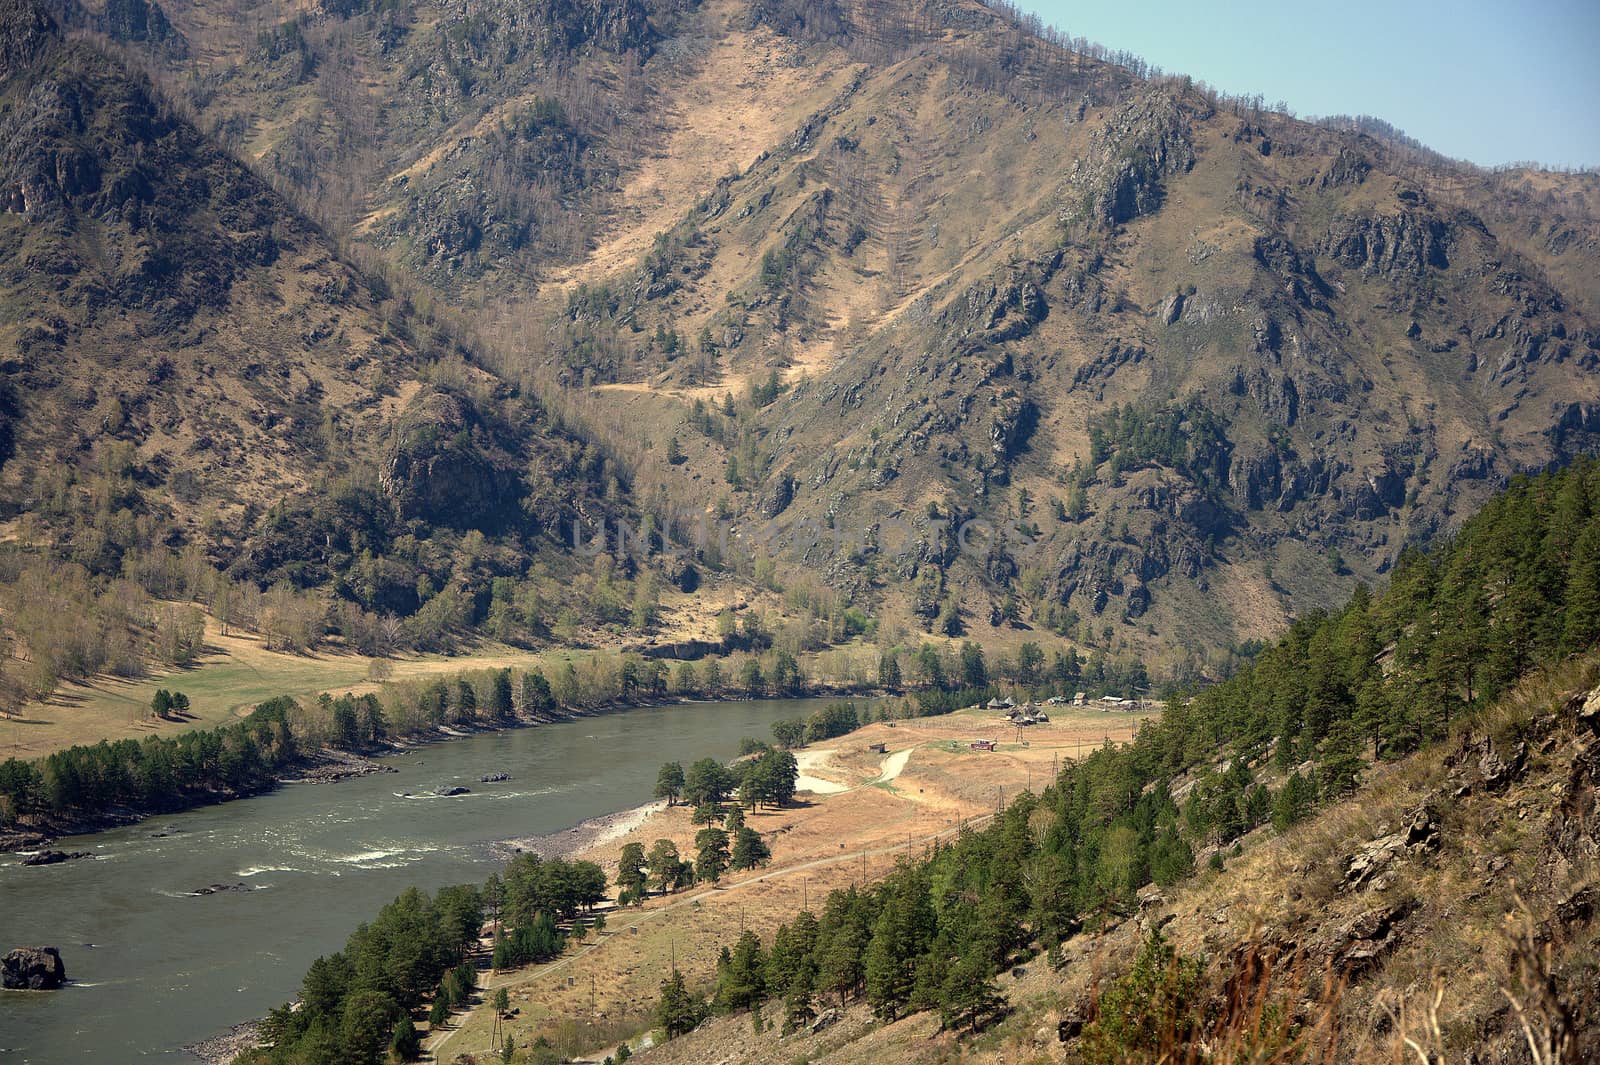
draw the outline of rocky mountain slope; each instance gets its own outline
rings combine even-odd
[[[479,367],[445,322],[419,310],[410,298],[341,256],[326,233],[174,110],[145,80],[91,41],[67,36],[59,22],[25,0],[4,8],[0,61],[0,263],[0,336],[6,351],[0,422],[0,490],[6,519],[27,539],[46,539],[94,572],[125,573],[145,553],[194,544],[204,560],[265,584],[326,585],[349,576],[345,594],[371,611],[407,613],[419,604],[418,578],[449,567],[394,548],[396,541],[439,528],[435,554],[448,554],[451,535],[471,529],[508,536],[528,555],[553,538],[558,519],[597,506],[605,459],[551,421],[535,403]],[[393,565],[351,572],[364,554],[391,555]],[[168,26],[152,7],[139,25]]]
[[[837,96],[738,176],[719,181],[638,268],[571,296],[546,343],[571,370],[619,382],[600,393],[638,425],[693,438],[686,475],[712,484],[753,527],[777,519],[800,528],[770,538],[780,558],[821,568],[834,583],[868,596],[911,588],[910,607],[930,624],[976,630],[1022,622],[1074,635],[1211,646],[1253,635],[1388,568],[1402,544],[1446,533],[1510,473],[1596,447],[1595,284],[1572,266],[1595,259],[1593,178],[1557,183],[1583,237],[1528,239],[1528,216],[1502,209],[1502,183],[1448,169],[1381,142],[1219,103],[1181,82],[1143,82],[1093,62],[1061,68],[979,19],[892,64],[868,64]],[[755,397],[731,447],[696,440],[692,401]],[[963,548],[950,533],[973,517],[1000,531]],[[774,401],[752,389],[776,370],[783,389]],[[1018,70],[991,90],[985,72]]]
[[[781,573],[815,575],[851,600],[906,627],[1005,639],[1015,628],[1049,629],[1088,646],[1198,662],[1385,573],[1404,544],[1445,535],[1511,474],[1600,448],[1600,183],[1593,174],[1489,173],[1449,162],[1365,124],[1302,122],[1050,32],[1007,10],[969,2],[843,4],[789,0],[455,6],[433,2],[216,5],[85,5],[75,19],[123,42],[211,136],[251,162],[362,257],[450,302],[483,359],[507,380],[547,388],[618,456],[653,509],[722,516]]]

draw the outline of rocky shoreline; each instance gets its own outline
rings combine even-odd
[[[227,1065],[239,1055],[256,1047],[262,1041],[259,1022],[251,1021],[235,1025],[225,1033],[182,1048],[207,1065]]]
[[[656,801],[637,807],[588,819],[564,831],[543,835],[517,838],[504,841],[496,846],[509,858],[517,853],[532,852],[544,859],[559,858],[568,859],[622,837],[645,823],[654,815],[665,808],[665,802]]]
[[[382,773],[398,773],[395,767],[360,755],[339,751],[324,751],[319,753],[317,763],[306,766],[297,774],[280,778],[280,784],[309,784],[332,783],[347,779]]]

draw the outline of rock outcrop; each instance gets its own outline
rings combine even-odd
[[[53,990],[59,988],[66,980],[66,970],[58,950],[49,946],[15,948],[0,959],[0,986],[10,990]]]
[[[42,866],[62,863],[73,860],[92,858],[94,852],[69,852],[53,850],[44,850],[24,857],[21,864],[25,866]]]
[[[446,392],[422,393],[407,406],[397,427],[379,481],[402,518],[415,518],[450,527],[469,527],[494,521],[518,493],[516,479],[509,463],[493,453],[493,441],[474,408],[464,399]]]
[[[1168,93],[1157,91],[1135,98],[1113,113],[1095,136],[1093,155],[1075,163],[1070,181],[1081,197],[1081,203],[1067,205],[1068,217],[1081,218],[1103,226],[1115,226],[1156,210],[1162,201],[1167,177],[1185,172],[1194,165],[1195,155],[1188,121],[1176,99]]]
[[[1454,232],[1446,222],[1419,211],[1402,210],[1388,215],[1342,216],[1334,219],[1319,250],[1344,266],[1371,274],[1401,274],[1420,276],[1430,269],[1446,269],[1450,266],[1449,251]]]
[[[1355,978],[1375,967],[1399,942],[1401,934],[1399,927],[1402,920],[1412,912],[1413,905],[1409,903],[1397,903],[1363,911],[1332,929],[1313,949],[1313,953],[1325,957],[1336,972],[1347,978]]]
[[[1404,828],[1371,841],[1346,860],[1346,871],[1340,887],[1347,890],[1381,890],[1393,882],[1392,866],[1409,857],[1436,851],[1440,843],[1442,827],[1438,811],[1432,804],[1424,804],[1412,812]]]

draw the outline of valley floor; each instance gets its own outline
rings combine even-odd
[[[775,858],[765,869],[731,875],[717,885],[654,898],[638,909],[605,909],[606,929],[550,964],[487,976],[481,999],[504,987],[518,1015],[504,1025],[521,1046],[543,1035],[567,1053],[585,1053],[648,1028],[661,981],[675,962],[693,984],[711,979],[719,950],[747,927],[767,937],[805,905],[817,910],[829,891],[880,877],[900,860],[987,818],[999,804],[1030,785],[1041,787],[1058,765],[1105,742],[1126,740],[1139,719],[1130,713],[1063,710],[1050,723],[1017,730],[995,712],[978,711],[876,724],[796,753],[803,767],[802,792],[791,808],[749,812],[746,822],[767,837]],[[690,855],[695,831],[688,808],[656,805],[639,811],[627,832],[599,830],[588,847],[575,849],[551,840],[525,841],[543,853],[566,853],[598,862],[613,876],[619,851],[627,843],[669,838]],[[481,1004],[427,1041],[435,1060],[452,1061],[462,1052],[480,1053],[503,1044],[504,1032],[494,1038],[492,1010]],[[973,751],[970,740],[1001,739],[995,752]]]

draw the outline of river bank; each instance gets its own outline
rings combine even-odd
[[[240,1055],[258,1046],[261,1041],[261,1027],[259,1022],[252,1021],[234,1025],[226,1033],[188,1045],[182,1048],[205,1065],[228,1065]]]
[[[571,859],[620,839],[641,828],[668,806],[664,801],[658,800],[640,806],[588,819],[568,829],[555,833],[514,838],[503,841],[499,846],[508,860],[521,852],[531,852],[543,859]]]
[[[793,699],[876,698],[886,694],[874,688],[820,685],[799,696],[752,700],[729,693],[698,697],[616,701],[544,715],[521,716],[511,719],[436,726],[428,731],[392,739],[379,746],[354,751],[326,748],[302,755],[296,762],[279,772],[273,780],[256,788],[224,789],[187,795],[182,801],[158,803],[143,807],[122,806],[69,814],[47,813],[21,816],[15,825],[0,831],[0,852],[31,850],[49,846],[59,839],[131,826],[150,818],[266,794],[285,784],[333,783],[351,778],[394,771],[381,759],[464,737],[510,731],[642,709],[758,701],[789,701]]]
[[[412,887],[432,893],[450,885],[481,882],[504,869],[508,852],[523,843],[554,853],[593,842],[595,861],[612,861],[623,841],[612,835],[648,813],[635,835],[675,835],[667,826],[689,811],[656,811],[651,794],[662,762],[737,757],[740,737],[767,737],[774,721],[808,717],[826,701],[734,700],[585,715],[548,724],[437,737],[450,743],[404,744],[377,759],[398,771],[346,778],[337,788],[284,786],[254,797],[157,817],[145,823],[62,842],[55,849],[94,852],[95,859],[22,869],[14,858],[0,863],[0,898],[7,899],[6,925],[16,941],[60,946],[74,983],[61,995],[18,998],[5,1004],[6,1060],[23,1065],[52,1065],[64,1061],[133,1061],[224,1034],[231,1025],[262,1016],[294,995],[310,962],[334,949],[389,901]],[[198,893],[199,886],[242,884],[251,889]],[[460,785],[466,794],[438,795]],[[481,781],[503,771],[507,780]]]

